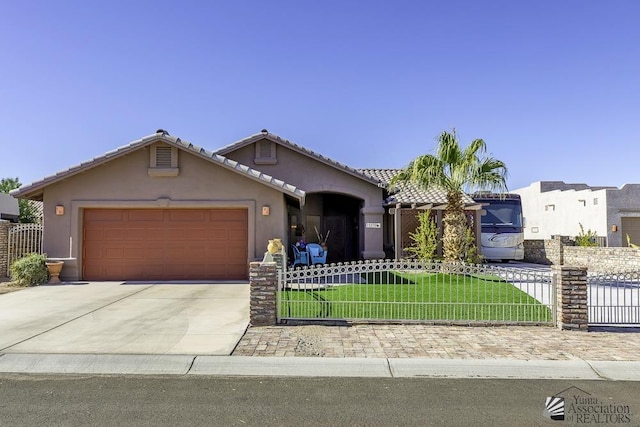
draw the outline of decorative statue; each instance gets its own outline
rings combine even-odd
[[[274,254],[279,252],[282,250],[283,246],[280,238],[275,238],[271,240],[270,239],[267,248],[267,250],[270,254]]]

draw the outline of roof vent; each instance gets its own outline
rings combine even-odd
[[[263,129],[262,128],[261,133],[268,133],[268,130],[267,129]]]
[[[169,134],[166,130],[162,129],[158,129],[157,128],[156,133],[160,133],[166,136],[166,135],[170,135]]]

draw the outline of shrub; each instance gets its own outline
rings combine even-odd
[[[44,254],[32,253],[13,262],[11,266],[11,278],[18,286],[35,286],[47,282],[48,278],[48,272],[46,266],[46,255]]]
[[[437,228],[434,221],[430,216],[430,211],[427,210],[418,214],[419,224],[415,232],[408,233],[413,242],[413,245],[405,250],[415,255],[419,260],[428,260],[433,259],[438,245],[437,238]]]
[[[597,246],[596,237],[597,237],[597,233],[589,229],[586,233],[584,230],[583,225],[579,223],[580,232],[578,236],[576,236],[575,240],[577,246],[588,247],[592,247]]]
[[[476,243],[476,239],[475,235],[471,229],[468,226],[465,231],[465,242],[463,254],[463,259],[465,262],[475,264],[480,263],[482,256],[478,253],[478,249]]]

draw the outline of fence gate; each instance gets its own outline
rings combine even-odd
[[[8,236],[8,269],[14,261],[30,253],[42,253],[43,249],[43,226],[40,224],[27,223],[29,224],[19,224],[9,229]]]
[[[278,320],[338,320],[380,322],[398,321],[407,322],[458,324],[493,324],[552,325],[555,318],[555,299],[550,272],[499,267],[490,265],[449,264],[441,262],[421,262],[410,260],[382,260],[343,264],[337,264],[289,269],[280,272],[278,299]]]
[[[626,273],[596,273],[587,275],[588,295],[588,324],[593,325],[607,325],[640,326],[640,272],[628,272]]]

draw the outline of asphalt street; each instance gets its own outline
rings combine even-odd
[[[617,417],[622,425],[640,425],[640,405],[636,397],[640,394],[640,382],[540,380],[467,379],[320,378],[287,378],[267,377],[233,378],[215,377],[47,376],[2,374],[0,378],[0,426],[62,425],[69,426],[91,425],[146,426],[170,425],[259,426],[411,426],[539,426],[584,424],[587,415],[575,416],[579,406],[597,414],[604,408],[618,408]],[[566,397],[567,415],[574,421],[556,422],[544,417],[546,398],[561,393]],[[588,424],[596,424],[596,415],[590,414]],[[572,401],[591,402],[571,407]]]

